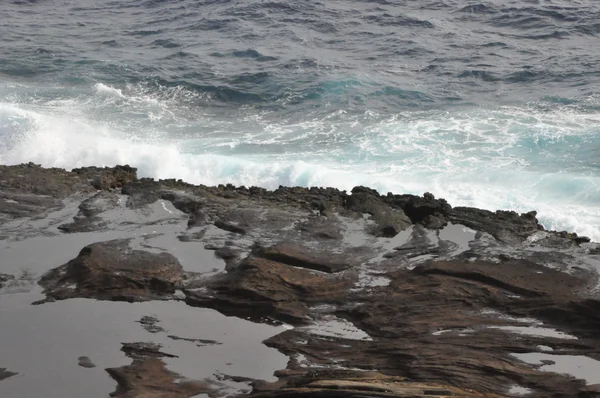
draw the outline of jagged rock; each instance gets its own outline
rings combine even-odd
[[[512,244],[521,242],[534,233],[544,229],[538,222],[535,211],[519,214],[513,211],[507,211],[499,210],[495,212],[480,209],[464,207],[455,207],[449,217],[451,222],[455,224],[461,224],[478,231],[483,231],[488,233],[497,239],[503,242]]]
[[[106,167],[105,168],[91,167],[77,168],[72,170],[72,172],[86,179],[95,188],[99,190],[109,190],[123,187],[126,183],[137,180],[137,169],[126,165],[122,166],[116,166],[112,168]]]
[[[337,315],[350,321],[369,335],[373,340],[354,340],[341,337],[324,339],[309,335],[300,330],[289,330],[270,339],[265,343],[290,355],[300,353],[318,368],[337,363],[349,368],[376,369],[385,374],[406,377],[428,383],[441,382],[471,388],[487,396],[494,394],[503,395],[510,384],[526,385],[546,397],[576,396],[585,383],[567,376],[551,375],[538,371],[510,356],[511,352],[527,352],[551,338],[528,335],[518,338],[502,327],[522,327],[525,319],[536,319],[550,323],[560,330],[568,331],[581,340],[553,338],[551,344],[555,350],[567,351],[572,355],[594,355],[597,339],[592,333],[600,327],[598,313],[600,301],[578,297],[578,291],[586,285],[589,274],[571,275],[528,261],[513,260],[501,263],[457,261],[434,261],[418,266],[413,270],[399,269],[386,274],[392,280],[389,285],[348,297],[348,301],[361,302],[357,307],[336,311]],[[485,316],[491,309],[505,315],[501,317]]]
[[[355,187],[352,191],[352,195],[348,196],[346,200],[346,208],[357,213],[362,213],[371,215],[372,220],[376,223],[377,227],[373,232],[375,236],[393,237],[412,224],[410,220],[402,209],[392,208],[380,199],[379,195],[376,191],[363,187]]]
[[[30,163],[13,166],[0,166],[0,219],[12,219],[18,217],[29,217],[36,216],[48,211],[61,209],[64,205],[63,200],[73,194],[87,195],[98,189],[110,189],[120,187],[127,182],[136,180],[136,169],[128,166],[118,166],[111,168],[103,168],[91,167],[75,169],[71,172],[56,168],[44,168],[30,162]]]
[[[336,273],[358,265],[355,259],[352,259],[346,256],[334,255],[330,253],[320,253],[305,247],[289,243],[281,243],[276,245],[265,248],[260,248],[255,251],[255,256],[280,263],[302,268],[310,269],[330,273]]]
[[[62,199],[77,192],[89,193],[93,188],[75,174],[61,169],[52,168],[48,169],[32,163],[13,166],[0,166],[0,220],[21,217],[32,217],[48,211],[59,209],[63,207]]]
[[[139,301],[168,298],[175,290],[183,278],[183,268],[173,255],[166,253],[152,253],[140,250],[134,250],[129,247],[129,240],[125,239],[91,244],[83,248],[77,257],[66,264],[52,270],[43,276],[40,281],[46,295],[55,299],[64,299],[78,297],[86,297],[106,300],[125,301]]]

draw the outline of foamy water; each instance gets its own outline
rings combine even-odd
[[[357,185],[371,186],[383,193],[431,193],[446,198],[453,206],[464,205],[491,209],[536,210],[545,228],[574,231],[600,241],[600,177],[589,158],[597,154],[600,143],[599,115],[564,106],[543,112],[532,105],[528,108],[501,107],[487,110],[479,108],[456,111],[415,111],[383,116],[370,112],[360,115],[335,112],[328,118],[281,123],[264,113],[240,110],[232,120],[225,116],[200,114],[195,119],[187,105],[193,96],[182,89],[152,92],[142,87],[118,88],[98,83],[69,98],[62,98],[51,92],[43,100],[27,97],[32,87],[0,85],[0,163],[12,164],[31,161],[48,166],[70,168],[91,165],[105,166],[127,164],[138,167],[141,175],[158,178],[181,178],[192,183],[251,185],[273,188],[280,186],[331,186],[347,190]],[[574,151],[584,158],[573,157]]]

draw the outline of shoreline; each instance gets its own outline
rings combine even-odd
[[[456,207],[430,195],[380,195],[370,188],[356,187],[349,193],[331,188],[281,187],[274,191],[253,187],[191,185],[179,180],[138,179],[134,168],[125,165],[110,168],[48,169],[31,164],[0,166],[0,299],[0,310],[9,315],[0,339],[0,388],[6,389],[9,398],[39,392],[51,385],[49,396],[106,396],[116,383],[115,397],[133,397],[158,389],[175,397],[191,397],[203,393],[214,397],[247,394],[262,397],[364,395],[369,397],[450,395],[467,397],[482,396],[591,396],[600,380],[577,370],[580,363],[593,370],[600,364],[597,311],[600,245],[576,234],[543,230],[535,214]],[[22,332],[40,324],[29,340],[38,342],[38,359],[27,357],[27,338]],[[45,347],[67,345],[70,339],[77,339],[66,358],[43,352]],[[70,377],[81,382],[55,384]]]

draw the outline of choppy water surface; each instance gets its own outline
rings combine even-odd
[[[385,192],[434,193],[457,205],[537,211],[546,228],[574,230],[600,241],[600,50],[600,4],[591,0],[579,1],[534,0],[477,2],[452,0],[430,1],[264,1],[126,0],[99,2],[88,0],[15,0],[0,2],[0,163],[34,162],[61,167],[130,163],[146,176],[182,178],[191,182],[213,184],[229,182],[273,188],[279,185],[335,186],[346,190],[361,183]]]

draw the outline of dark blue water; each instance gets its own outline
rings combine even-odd
[[[420,193],[429,191],[454,203],[488,208],[537,209],[545,227],[572,230],[600,239],[600,4],[595,1],[420,1],[380,0],[308,1],[76,0],[8,0],[0,3],[0,163],[33,162],[63,167],[128,163],[140,168],[141,174],[156,177],[175,177],[206,184],[226,183],[275,187],[279,185],[332,186],[347,189],[360,184],[386,191]]]

